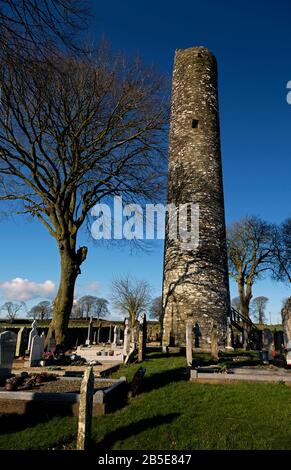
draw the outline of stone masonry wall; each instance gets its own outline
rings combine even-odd
[[[198,249],[184,250],[181,240],[170,240],[168,236],[170,218],[166,218],[166,234],[164,264],[163,300],[164,310],[163,345],[185,346],[185,320],[191,317],[196,325],[195,333],[197,346],[205,348],[210,347],[211,330],[214,322],[218,328],[218,344],[224,344],[228,312],[230,304],[226,247],[225,219],[220,148],[220,140],[217,85],[217,66],[215,57],[204,47],[176,50],[173,75],[169,163],[168,202],[177,204],[188,203],[199,203],[199,244]]]

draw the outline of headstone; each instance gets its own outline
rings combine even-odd
[[[114,329],[114,334],[113,345],[117,345],[117,327],[115,324]]]
[[[262,350],[268,352],[268,359],[271,360],[272,360],[272,350],[273,336],[272,332],[269,328],[265,328],[262,333]]]
[[[193,321],[191,320],[186,320],[186,358],[187,366],[191,367],[192,366],[193,354]]]
[[[249,337],[248,326],[244,321],[243,324],[243,339],[242,337],[243,344],[243,348],[246,349],[247,349],[249,341]]]
[[[138,349],[138,362],[142,362],[145,358],[146,348],[147,328],[146,315],[144,314],[140,322],[139,329]]]
[[[126,357],[129,353],[130,349],[130,333],[129,322],[127,318],[125,321],[124,339],[124,354]]]
[[[42,358],[44,350],[44,348],[45,338],[44,333],[40,336],[34,336],[32,339],[31,347],[30,351],[29,364],[30,367],[37,366]]]
[[[231,350],[233,350],[232,340],[232,336],[231,321],[229,317],[228,316],[227,324],[226,341],[226,349]]]
[[[94,379],[93,368],[89,367],[85,372],[81,385],[80,393],[79,410],[78,430],[77,441],[77,450],[87,450],[89,447],[91,435],[92,413],[93,404],[94,384]]]
[[[52,336],[51,336],[48,342],[48,344],[47,351],[53,353],[55,353],[57,344],[56,343],[56,339]]]
[[[218,360],[218,340],[217,329],[217,325],[215,324],[213,324],[211,334],[211,355],[212,359],[217,360]]]
[[[18,332],[17,337],[16,347],[15,356],[18,357],[24,356],[28,346],[28,331],[26,327],[22,327]]]
[[[139,323],[132,328],[131,329],[131,340],[132,346],[135,350],[136,349],[139,338]]]
[[[120,333],[121,331],[120,326],[117,326],[117,331],[116,344],[119,345],[120,345]]]
[[[32,329],[31,330],[29,334],[29,337],[27,350],[30,351],[33,337],[37,336],[38,335],[37,324],[36,320],[34,320],[31,326]]]
[[[88,328],[88,332],[86,341],[86,345],[90,345],[92,341],[93,325],[93,318],[94,317],[90,316]]]
[[[9,331],[5,331],[0,334],[0,376],[8,376],[11,372],[13,362],[15,354],[17,335],[14,333]]]
[[[93,338],[93,345],[96,345],[96,339],[97,333],[95,330]]]
[[[146,370],[145,368],[140,367],[134,375],[133,379],[130,385],[129,392],[129,397],[133,397],[137,395],[141,387]]]

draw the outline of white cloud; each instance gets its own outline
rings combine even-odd
[[[18,277],[9,281],[0,282],[0,290],[3,296],[6,300],[23,301],[27,301],[38,297],[47,298],[53,298],[55,295],[55,284],[52,280],[47,280],[42,283],[33,282],[23,278]]]
[[[94,291],[99,290],[101,286],[99,282],[97,281],[93,281],[88,283],[84,286],[87,290],[91,291]]]

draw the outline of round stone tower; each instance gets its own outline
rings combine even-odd
[[[218,336],[218,344],[224,344],[227,325],[227,317],[230,306],[226,243],[224,204],[220,146],[219,118],[217,88],[217,65],[215,57],[205,47],[194,47],[176,51],[173,76],[169,161],[168,204],[178,207],[182,204],[192,204],[195,209],[194,213],[186,212],[188,227],[192,224],[191,217],[198,217],[198,223],[194,224],[198,241],[186,245],[179,235],[175,240],[169,229],[171,218],[167,214],[164,265],[163,301],[164,311],[163,346],[185,346],[185,321],[192,318],[194,325],[195,347],[210,348],[212,330],[216,325]],[[178,208],[177,221],[183,219],[182,212]]]

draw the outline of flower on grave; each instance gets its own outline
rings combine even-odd
[[[46,352],[44,352],[42,356],[43,359],[46,360],[52,359],[54,358],[54,354],[50,351]]]

